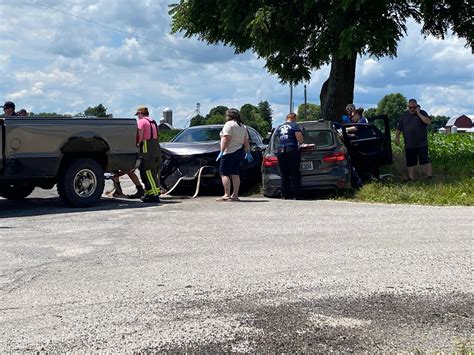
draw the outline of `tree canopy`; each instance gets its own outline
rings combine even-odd
[[[467,45],[474,49],[474,34],[472,22],[474,7],[466,0],[379,0],[375,1],[363,0],[296,0],[292,1],[250,0],[243,3],[239,0],[181,0],[179,4],[171,5],[172,32],[182,32],[185,37],[197,36],[201,40],[212,44],[221,43],[234,47],[236,54],[251,50],[265,60],[268,71],[276,75],[285,83],[296,83],[311,80],[311,71],[317,69],[326,64],[331,64],[330,76],[323,85],[320,93],[322,118],[338,120],[344,112],[345,105],[353,101],[356,62],[357,56],[366,54],[379,58],[383,56],[396,56],[398,42],[407,33],[406,21],[411,18],[422,25],[422,33],[426,35],[431,34],[442,39],[451,28],[454,34],[467,40]]]
[[[407,98],[399,93],[390,93],[392,94],[385,95],[378,103],[376,110],[376,114],[386,114],[389,118],[390,125],[393,129],[396,127],[402,114],[407,110]]]
[[[206,118],[201,115],[197,115],[193,117],[192,118],[190,121],[190,127],[202,125],[206,124]]]
[[[271,130],[271,118],[272,110],[267,101],[259,102],[259,106],[255,106],[249,103],[243,105],[240,109],[241,118],[244,124],[255,129],[264,136]],[[220,124],[225,123],[225,113],[228,108],[225,106],[217,106],[210,109],[209,113],[205,117],[198,115],[192,118],[190,122],[190,127],[209,124]]]
[[[297,121],[308,121],[319,120],[321,117],[321,109],[319,105],[311,103],[307,103],[306,112],[306,119],[305,116],[305,104],[302,104],[298,106],[297,115]]]
[[[59,114],[55,112],[44,112],[36,113],[30,112],[29,115],[31,117],[71,117],[71,115],[67,114]]]
[[[407,98],[399,93],[392,93],[384,96],[378,103],[377,108],[368,108],[364,113],[365,117],[369,117],[380,114],[387,114],[389,118],[391,128],[394,129],[397,125],[401,116],[407,109]],[[439,128],[444,127],[449,119],[449,116],[436,116],[430,115],[432,122],[429,126],[429,131],[437,132]]]
[[[273,110],[272,110],[268,101],[260,101],[258,104],[258,110],[260,115],[269,125],[269,127],[272,127],[273,119]]]
[[[222,116],[225,116],[226,110],[227,112],[228,107],[224,106],[218,106],[211,108],[211,109],[206,117],[206,118],[210,118],[208,117],[218,115]]]
[[[89,107],[84,111],[84,115],[87,116],[104,117],[111,118],[114,116],[111,114],[107,114],[107,108],[105,107],[100,103],[100,104],[94,107]]]

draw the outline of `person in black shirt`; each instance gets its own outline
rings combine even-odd
[[[15,105],[14,103],[10,101],[6,101],[2,107],[3,108],[4,116],[16,116],[15,109]]]
[[[303,144],[303,135],[296,121],[296,113],[289,113],[286,122],[277,128],[277,133],[280,143],[278,150],[277,156],[282,177],[282,195],[284,199],[301,199],[300,190],[301,181],[300,170],[300,153],[298,149],[298,144]]]
[[[28,116],[28,113],[26,109],[21,109],[17,112],[17,116],[21,116],[24,117]]]
[[[402,115],[396,129],[395,142],[398,146],[400,142],[400,133],[403,133],[405,148],[406,163],[408,172],[408,178],[410,182],[415,180],[414,168],[419,162],[428,178],[432,178],[432,168],[428,154],[428,145],[427,130],[432,121],[428,114],[423,110],[420,107],[415,99],[410,99],[408,102],[408,110],[404,113]]]

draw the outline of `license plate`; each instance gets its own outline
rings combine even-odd
[[[300,163],[300,169],[305,171],[312,170],[313,170],[313,162],[311,161],[305,161]]]

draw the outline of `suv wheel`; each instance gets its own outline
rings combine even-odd
[[[73,207],[87,207],[97,202],[103,193],[105,180],[104,177],[104,172],[100,165],[93,159],[84,158],[73,161],[73,162],[66,166],[58,180],[57,188],[60,199],[67,205]]]

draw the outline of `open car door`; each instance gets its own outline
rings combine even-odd
[[[2,173],[3,169],[3,163],[4,145],[3,139],[4,135],[4,119],[0,118],[0,174]]]
[[[361,178],[364,180],[379,176],[379,170],[380,166],[394,163],[392,157],[390,127],[387,115],[377,115],[368,119],[370,123],[350,123],[342,125],[343,139],[348,150],[352,164]]]

